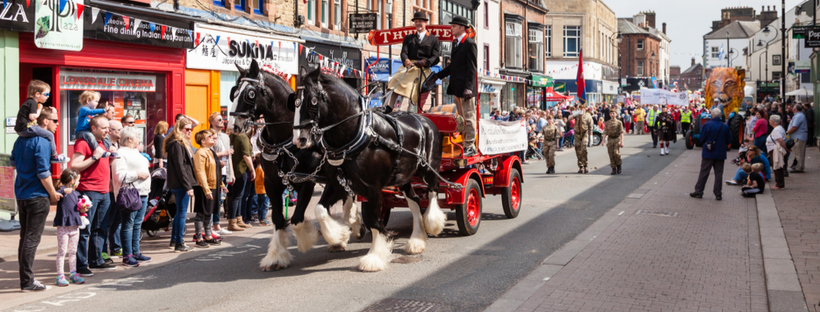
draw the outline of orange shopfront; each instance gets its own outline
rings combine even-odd
[[[60,113],[60,126],[55,138],[59,151],[68,155],[73,155],[74,133],[80,103],[78,97],[84,90],[93,90],[101,93],[101,103],[107,101],[114,103],[117,107],[116,114],[117,119],[127,114],[135,116],[137,127],[141,128],[145,144],[150,143],[153,138],[153,129],[159,121],[172,121],[175,114],[184,113],[184,77],[185,49],[99,40],[84,40],[82,51],[75,52],[58,50],[39,49],[34,44],[33,36],[29,33],[20,35],[20,95],[24,97],[27,84],[31,79],[40,79],[52,85],[51,97],[45,105],[56,107]]]

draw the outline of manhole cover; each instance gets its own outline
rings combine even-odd
[[[388,312],[397,311],[420,312],[433,312],[438,311],[438,304],[412,300],[387,298],[381,301],[364,310],[364,312]]]
[[[407,264],[414,263],[421,261],[420,257],[401,256],[401,257],[392,260],[391,263],[403,264]]]
[[[643,198],[641,197],[645,194],[640,194],[634,193],[629,195],[628,194],[627,198],[631,198],[638,199]]]
[[[637,215],[641,215],[642,214],[656,216],[671,217],[675,217],[679,214],[676,212],[657,212],[641,210],[637,210],[639,211],[635,214]]]

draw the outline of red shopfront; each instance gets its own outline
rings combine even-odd
[[[127,114],[136,116],[137,127],[142,128],[145,145],[149,144],[153,138],[153,129],[159,121],[172,121],[174,116],[179,113],[184,113],[184,83],[185,49],[88,39],[84,41],[82,51],[76,52],[56,50],[40,49],[35,46],[32,33],[20,34],[20,83],[21,97],[25,97],[27,84],[32,79],[40,79],[52,85],[51,97],[45,105],[56,107],[60,113],[60,126],[55,138],[59,151],[69,156],[73,154],[74,128],[80,104],[78,98],[83,90],[94,90],[102,93],[101,102],[112,101],[117,107],[117,118]]]

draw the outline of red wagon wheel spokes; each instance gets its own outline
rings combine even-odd
[[[478,189],[471,189],[469,193],[467,204],[467,208],[468,216],[467,218],[470,225],[472,227],[476,226],[480,219],[481,218],[480,213],[480,207]]]
[[[521,192],[520,183],[518,177],[514,177],[510,187],[510,193],[512,202],[512,206],[513,210],[519,210]]]

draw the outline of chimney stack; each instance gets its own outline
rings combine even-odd
[[[667,23],[665,22],[663,23],[662,24],[662,31],[665,35],[667,32]]]
[[[691,60],[691,66],[695,66],[696,62],[695,64],[695,59],[694,56]]]

